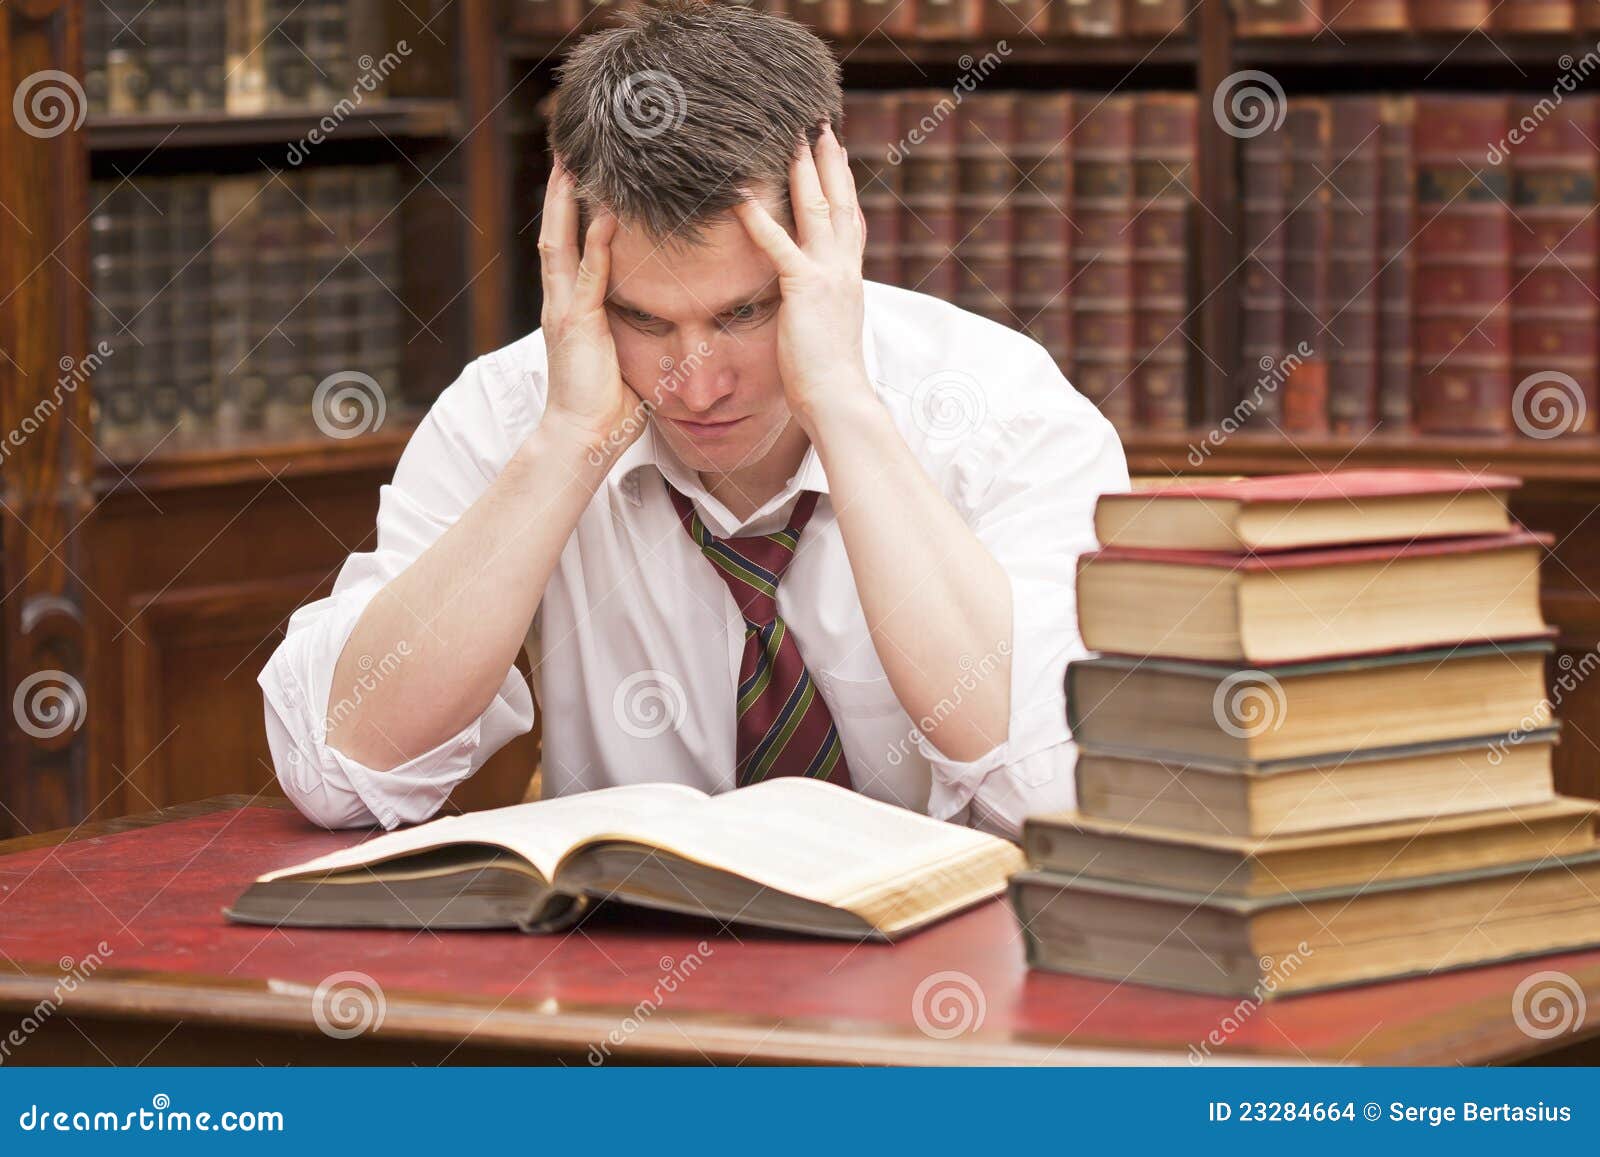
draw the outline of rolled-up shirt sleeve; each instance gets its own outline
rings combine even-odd
[[[1069,660],[1087,655],[1077,627],[1074,571],[1079,555],[1096,548],[1093,512],[1099,495],[1130,488],[1125,455],[1115,429],[1091,403],[1071,388],[1052,362],[1042,357],[1018,382],[1015,403],[992,417],[992,437],[973,441],[958,472],[962,480],[956,499],[970,526],[1011,579],[1013,632],[1009,643],[1010,715],[1007,734],[987,753],[970,761],[949,760],[928,737],[918,732],[914,740],[933,771],[929,810],[935,818],[952,818],[965,809],[970,824],[1015,839],[1025,816],[1069,809],[1075,801],[1073,775],[1076,753],[1066,721],[1064,675]]]
[[[429,547],[486,490],[535,422],[531,397],[502,366],[480,358],[440,395],[409,441],[391,482],[381,488],[374,550],[349,555],[329,596],[298,608],[288,622],[286,634],[257,678],[263,692],[266,731],[277,777],[288,798],[312,821],[329,828],[381,825],[386,828],[426,820],[438,811],[453,788],[511,739],[532,729],[534,714],[532,695],[521,673],[513,665],[485,710],[453,737],[385,772],[371,769],[327,744],[327,727],[359,704],[361,683],[333,701],[331,676],[350,636],[372,598]],[[427,678],[427,673],[408,669],[404,654],[372,656],[362,680],[370,687],[380,678]]]

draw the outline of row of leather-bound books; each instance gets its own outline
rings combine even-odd
[[[752,7],[792,18],[828,36],[851,40],[877,36],[908,40],[931,40],[988,35],[1041,37],[1050,35],[1089,37],[1129,36],[1162,37],[1188,28],[1193,0],[751,0]],[[518,0],[512,16],[519,30],[531,35],[560,36],[606,20],[613,13],[633,7],[639,0]]]
[[[180,443],[257,432],[308,432],[318,427],[313,403],[318,383],[338,374],[362,373],[392,398],[401,348],[397,227],[398,178],[393,166],[342,166],[266,175],[147,177],[94,184],[91,194],[91,345],[108,350],[93,374],[97,437],[106,447],[144,446],[176,437]],[[338,429],[337,415],[324,414],[320,425]]]
[[[1600,0],[1233,0],[1237,34],[1246,37],[1295,37],[1316,35],[1325,27],[1337,32],[1474,32],[1558,32],[1600,28]]]
[[[1198,101],[1192,93],[975,93],[955,102],[948,90],[847,91],[845,134],[868,232],[864,276],[940,297],[1031,335],[1052,352],[1073,384],[1120,425],[1179,430],[1187,426],[1192,344],[1187,336],[1192,300],[1193,175]]]
[[[1593,431],[1600,371],[1600,301],[1594,290],[1600,265],[1600,224],[1594,219],[1600,162],[1600,99],[1585,94],[1534,110],[1535,100],[1521,96],[1404,95],[1290,99],[1282,128],[1247,140],[1243,147],[1244,243],[1241,393],[1287,432],[1360,434],[1375,428],[1473,434],[1549,433],[1515,414],[1514,396],[1525,380],[1566,380],[1571,432]]]
[[[84,5],[85,94],[91,112],[117,114],[220,110],[237,113],[331,103],[353,95],[363,61],[387,53],[383,0],[92,0]],[[381,98],[381,88],[360,89],[361,103]]]

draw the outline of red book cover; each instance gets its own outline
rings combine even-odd
[[[1097,562],[1142,562],[1260,573],[1266,573],[1434,556],[1462,555],[1552,545],[1553,536],[1520,528],[1501,534],[1355,545],[1332,548],[1319,547],[1270,552],[1238,552],[1141,548],[1108,546],[1079,557],[1079,569]]]
[[[1103,496],[1101,502],[1143,502],[1149,499],[1172,498],[1233,500],[1243,503],[1302,503],[1316,501],[1337,501],[1417,495],[1461,493],[1478,490],[1512,490],[1522,485],[1518,477],[1451,470],[1397,469],[1339,470],[1331,473],[1299,473],[1180,484]]]

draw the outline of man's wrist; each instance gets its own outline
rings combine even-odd
[[[611,469],[615,454],[608,454],[603,440],[587,436],[576,426],[551,413],[547,412],[517,450],[512,463],[527,480],[537,479],[546,488],[554,481],[559,485],[576,485],[593,493]]]
[[[809,397],[794,410],[795,417],[813,443],[819,448],[838,433],[861,430],[865,426],[889,421],[888,412],[877,397],[869,379],[862,373],[832,389]]]

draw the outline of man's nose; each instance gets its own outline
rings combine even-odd
[[[718,403],[733,393],[736,385],[736,376],[731,367],[717,358],[714,351],[704,343],[697,343],[680,350],[673,358],[673,365],[663,374],[671,390],[685,408],[694,413],[702,413],[710,410]]]

